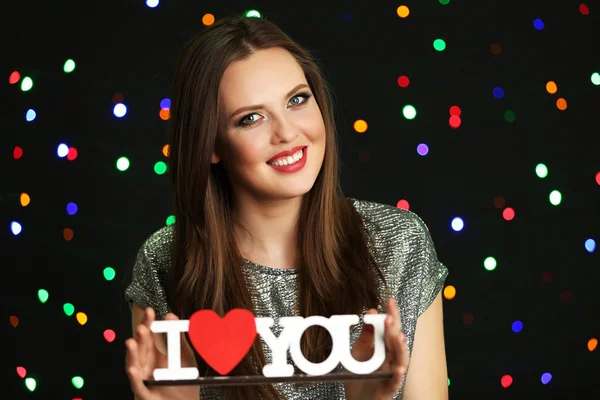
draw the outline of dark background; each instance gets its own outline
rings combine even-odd
[[[137,250],[147,236],[164,225],[171,211],[168,176],[153,172],[167,138],[167,122],[159,119],[160,101],[169,97],[174,68],[184,42],[203,29],[202,16],[211,12],[217,19],[255,8],[316,55],[335,89],[343,184],[347,196],[394,205],[402,198],[429,226],[440,259],[451,271],[446,283],[457,288],[456,298],[444,301],[446,341],[451,398],[595,398],[599,396],[600,350],[588,351],[587,340],[600,337],[599,250],[588,253],[583,246],[588,237],[600,241],[600,188],[594,177],[600,170],[599,134],[600,86],[594,86],[589,77],[600,70],[600,3],[585,1],[591,13],[582,16],[578,1],[499,1],[453,0],[445,6],[434,0],[378,1],[163,1],[153,10],[138,0],[98,2],[68,1],[9,1],[1,7],[7,20],[3,52],[2,157],[1,220],[2,274],[0,278],[4,353],[1,357],[2,399],[132,399],[124,368],[124,342],[131,334],[130,312],[122,297]],[[7,81],[13,70],[32,78],[35,86],[28,93]],[[500,196],[517,212],[514,221],[505,221],[493,200]],[[61,309],[66,301],[90,317],[84,327]],[[121,93],[129,110],[121,120],[112,115],[114,94]],[[75,161],[58,158],[55,151],[61,141],[78,149]],[[448,127],[449,109],[453,104],[462,108],[462,124],[457,130]],[[38,382],[35,392],[29,392],[15,369],[20,365]],[[419,113],[413,121],[402,117],[402,106],[412,103]],[[548,194],[556,188],[564,195],[560,206],[550,205]],[[464,231],[454,233],[449,224],[456,215],[465,220]],[[540,180],[533,171],[540,161],[549,167],[549,176]],[[132,163],[126,172],[116,170],[116,159],[126,155]],[[485,271],[482,261],[490,255],[499,260],[495,271]],[[361,118],[370,124],[364,135],[354,131],[352,123]],[[68,75],[61,71],[66,58],[76,60],[76,69]],[[117,271],[116,279],[106,282],[101,272],[109,265]],[[395,9],[405,3],[411,10],[409,18],[399,19]],[[448,43],[445,52],[434,51],[432,42],[441,37]],[[83,376],[86,385],[79,391],[71,384],[72,376]],[[416,153],[418,143],[427,143],[431,152],[423,158]],[[49,291],[50,299],[43,305],[36,296],[40,287]],[[31,205],[22,208],[18,198],[23,191],[31,195]],[[103,337],[104,329],[114,329],[117,340],[108,344]],[[71,217],[64,209],[69,202],[76,202],[80,211]],[[544,89],[548,80],[558,83],[558,93],[551,95]],[[401,74],[410,77],[410,85],[403,89],[395,82]],[[21,222],[23,233],[12,236],[10,222]],[[24,116],[29,107],[37,111],[36,121],[26,122]],[[513,321],[522,320],[525,328],[517,334],[510,329]],[[500,383],[503,375],[513,376],[513,385],[504,389]],[[498,86],[505,90],[505,97],[496,100],[491,92]],[[506,122],[504,112],[509,109],[517,113],[515,122]],[[66,242],[62,233],[66,227],[74,230],[74,239]],[[554,103],[563,96],[569,107],[561,112]],[[15,145],[24,149],[23,158],[13,160]],[[546,28],[535,30],[533,19],[542,18]],[[501,44],[503,53],[494,56],[490,45]],[[546,372],[553,376],[546,386],[539,379]],[[20,318],[16,329],[10,324],[10,315]],[[473,323],[464,323],[471,312]]]

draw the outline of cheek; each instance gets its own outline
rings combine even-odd
[[[303,131],[308,135],[311,140],[316,141],[320,140],[325,138],[325,128],[323,119],[319,109],[316,105],[307,110],[307,114],[301,119],[301,123],[303,127]]]

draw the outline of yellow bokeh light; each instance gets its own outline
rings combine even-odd
[[[594,351],[596,349],[598,342],[599,341],[595,338],[593,338],[588,341],[588,347],[589,351]]]
[[[565,99],[563,98],[559,98],[556,103],[557,108],[561,110],[566,110],[567,108],[567,103]]]
[[[400,18],[406,18],[410,13],[410,11],[408,7],[404,5],[397,7],[397,13]]]
[[[354,122],[354,129],[359,133],[364,133],[368,129],[368,125],[366,121],[362,120],[358,120]]]
[[[207,26],[208,26],[212,25],[215,21],[215,16],[209,13],[207,14],[205,14],[202,18],[202,23]]]
[[[23,192],[20,197],[20,201],[22,206],[25,207],[30,204],[30,196],[26,193]]]
[[[444,293],[443,291],[444,297],[448,300],[449,300],[453,299],[456,295],[456,290],[454,286],[450,285],[449,285],[444,288]]]
[[[82,325],[85,325],[88,319],[87,315],[86,314],[82,312],[78,312],[76,315],[76,318],[78,322]]]
[[[548,83],[547,81],[546,88],[547,92],[551,94],[554,94],[558,91],[556,82],[550,81]]]
[[[170,152],[170,148],[169,144],[163,145],[162,152],[165,157],[169,157]]]

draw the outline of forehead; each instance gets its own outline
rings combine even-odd
[[[242,106],[256,103],[267,102],[275,96],[281,97],[297,84],[306,82],[303,70],[293,56],[286,49],[276,48],[257,51],[244,60],[235,61],[228,66],[225,71],[219,87],[219,97],[223,105],[230,107]]]

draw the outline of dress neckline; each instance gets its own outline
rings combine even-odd
[[[279,276],[292,275],[296,275],[299,269],[296,268],[290,269],[274,268],[262,265],[249,260],[245,258],[243,258],[244,263],[245,267],[249,268],[250,270],[271,275]]]

